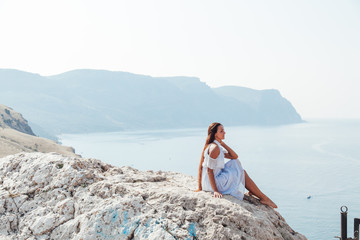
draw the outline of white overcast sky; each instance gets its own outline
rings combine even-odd
[[[11,68],[45,75],[52,75],[75,69],[86,68],[123,71],[154,76],[195,76],[212,87],[232,85],[261,89],[276,88],[292,103],[303,118],[360,118],[360,0],[354,0],[205,0],[100,0],[96,1],[90,0],[79,1],[75,0],[42,1],[34,0],[0,0],[0,68]]]

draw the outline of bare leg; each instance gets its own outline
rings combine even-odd
[[[250,196],[251,195],[254,195],[259,198],[261,203],[268,206],[273,208],[277,208],[277,205],[269,198],[263,193],[261,191],[253,181],[248,175],[246,171],[244,169],[245,175],[245,186],[247,190],[248,188]]]

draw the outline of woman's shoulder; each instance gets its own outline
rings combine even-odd
[[[219,146],[215,143],[213,142],[209,144],[208,147],[210,151],[211,151],[215,149],[219,149]]]
[[[220,150],[220,149],[218,145],[214,143],[215,144],[210,144],[209,149],[209,154],[211,158],[217,158],[218,154],[219,156]]]

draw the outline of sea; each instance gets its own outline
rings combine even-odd
[[[272,199],[278,206],[277,210],[294,230],[303,234],[310,240],[317,240],[334,239],[334,236],[340,236],[341,227],[340,220],[340,208],[345,205],[348,209],[348,237],[353,237],[353,218],[360,218],[360,119],[309,119],[304,123],[269,127],[247,126],[225,126],[225,142],[237,153],[242,164],[250,176],[262,191]],[[117,166],[129,166],[142,170],[151,170],[174,171],[190,175],[197,176],[201,153],[205,143],[207,132],[207,128],[176,129],[141,131],[76,134],[64,134],[59,136],[63,145],[73,146],[77,153],[85,157],[97,158],[107,163]]]

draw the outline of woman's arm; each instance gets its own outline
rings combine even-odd
[[[210,184],[212,188],[214,191],[214,197],[219,198],[223,197],[222,196],[222,195],[218,190],[216,185],[214,176],[213,169],[207,168],[207,172],[209,177]]]
[[[207,168],[207,172],[209,177],[209,181],[211,186],[214,191],[214,197],[219,198],[223,197],[222,196],[222,194],[218,191],[215,180],[213,169]],[[210,153],[209,153],[211,158],[215,159],[219,156],[220,152],[220,148],[216,145],[214,143],[214,147],[209,149]]]
[[[237,159],[238,157],[238,155],[228,146],[222,141],[220,143],[228,152],[229,153],[224,153],[225,158],[232,159]]]
[[[200,162],[199,170],[198,179],[198,189],[194,191],[196,192],[200,192],[202,189],[201,181],[202,179],[202,162]]]

